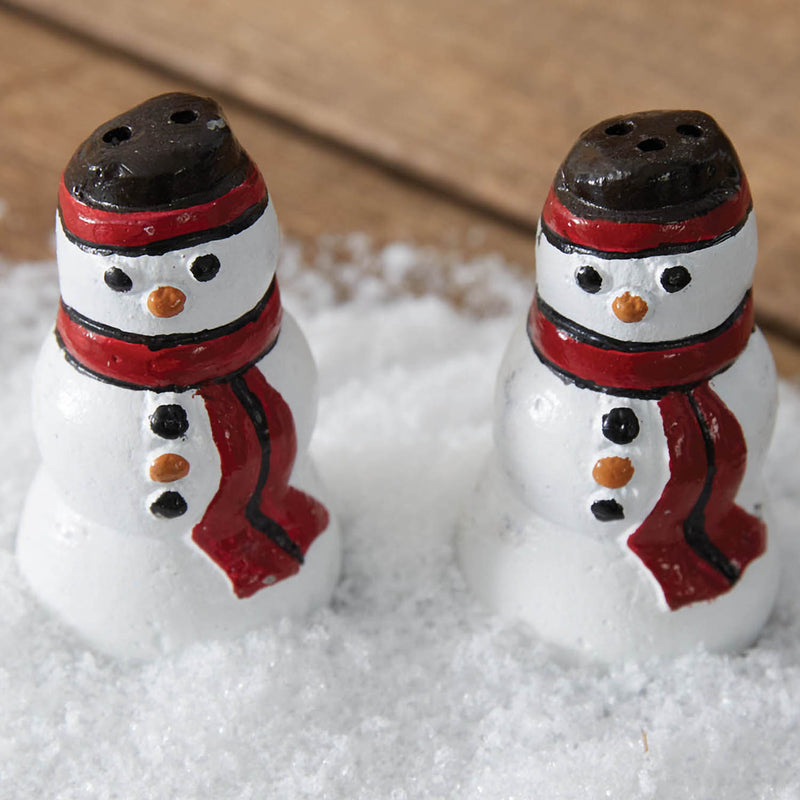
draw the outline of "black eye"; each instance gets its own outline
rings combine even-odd
[[[194,260],[190,268],[191,273],[196,280],[200,282],[206,282],[212,280],[217,274],[220,268],[220,261],[214,254],[207,254],[198,257]]]
[[[575,277],[577,283],[582,290],[591,294],[597,293],[602,288],[602,277],[596,269],[590,266],[582,266],[577,271]]]
[[[669,293],[674,293],[679,291],[686,287],[691,281],[691,276],[688,270],[682,266],[676,266],[665,269],[662,273],[660,278],[660,282],[663,288]]]
[[[128,292],[132,287],[132,280],[123,270],[117,267],[110,267],[104,274],[104,281],[109,288],[116,292]]]

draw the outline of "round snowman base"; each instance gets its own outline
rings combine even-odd
[[[611,663],[660,656],[675,656],[701,647],[713,652],[737,652],[753,644],[773,608],[778,582],[779,565],[774,546],[752,563],[731,590],[712,601],[698,602],[671,612],[653,578],[619,540],[599,541],[563,528],[537,515],[516,498],[505,476],[494,461],[488,467],[459,526],[458,555],[461,569],[471,589],[487,606],[503,616],[528,623],[543,640],[584,659]]]
[[[17,545],[18,564],[37,598],[96,649],[120,658],[146,658],[170,652],[198,641],[234,637],[285,616],[300,617],[328,603],[339,577],[341,554],[340,534],[334,519],[312,545],[299,572],[242,600],[236,597],[225,574],[186,537],[156,537],[126,533],[86,520],[60,498],[59,490],[44,470],[40,470],[26,500]]]

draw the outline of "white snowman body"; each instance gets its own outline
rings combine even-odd
[[[572,383],[541,360],[532,346],[526,325],[514,333],[499,371],[495,401],[495,449],[460,528],[459,559],[468,583],[485,603],[506,616],[523,620],[545,639],[573,654],[609,661],[681,653],[698,646],[727,652],[751,644],[771,611],[776,593],[778,565],[773,547],[752,562],[730,590],[711,601],[696,602],[670,611],[657,580],[625,543],[657,504],[670,477],[670,455],[658,400],[610,393]],[[737,233],[711,246],[677,253],[630,258],[559,249],[540,231],[537,240],[537,296],[561,316],[587,330],[622,342],[665,343],[698,336],[724,325],[750,289],[756,258],[756,222],[752,213]],[[763,336],[755,329],[737,360],[708,383],[739,421],[747,448],[747,467],[735,502],[757,517],[763,516],[764,490],[761,471],[775,421],[776,379],[773,362]],[[633,476],[619,489],[599,485],[592,472],[600,459],[627,459]],[[633,414],[639,429],[633,440],[617,444],[604,434],[604,419],[617,408]],[[644,300],[648,309],[642,320],[624,322],[612,311],[615,300],[628,294]],[[687,270],[692,280],[678,291],[667,292],[660,281],[664,271],[678,266]],[[607,500],[620,504],[624,518],[600,520],[592,512],[593,502]],[[601,285],[590,293],[580,287],[575,275],[590,266]]]
[[[38,597],[95,647],[118,656],[146,657],[204,639],[234,636],[283,615],[300,615],[329,601],[340,567],[340,541],[335,521],[313,542],[298,573],[245,598],[236,598],[225,572],[191,540],[192,528],[201,520],[223,477],[204,399],[192,388],[171,392],[127,387],[97,379],[71,362],[53,334],[46,339],[36,368],[33,390],[34,425],[43,461],[27,500],[17,541],[20,568]],[[236,234],[151,256],[96,252],[72,242],[57,222],[57,251],[62,302],[91,322],[147,337],[221,330],[250,312],[267,292],[274,278],[279,242],[277,220],[271,203],[254,223]],[[289,485],[319,497],[319,486],[307,451],[316,415],[316,371],[310,350],[295,320],[284,311],[278,342],[255,365],[291,409],[297,440],[297,455]],[[165,285],[181,291],[186,301],[175,316],[161,317],[148,311],[148,297]],[[180,455],[189,465],[188,475],[167,483],[153,481],[149,466],[166,453]],[[181,408],[186,429],[165,439],[150,422],[159,408]],[[166,489],[180,492],[188,509],[175,519],[154,515],[149,508]],[[220,267],[213,279],[197,280],[190,269],[197,258],[212,254]],[[112,290],[103,279],[108,269],[122,270],[132,285],[123,292]]]

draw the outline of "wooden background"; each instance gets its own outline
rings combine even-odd
[[[652,108],[701,108],[715,116],[736,145],[751,182],[759,221],[761,248],[756,283],[757,310],[785,374],[800,374],[800,290],[796,265],[800,248],[800,10],[795,0],[674,0],[670,2],[547,0],[239,0],[22,0],[0,3],[0,253],[7,260],[50,258],[57,177],[77,144],[100,123],[153,94],[179,89],[211,94],[221,100],[238,136],[264,172],[285,232],[312,246],[320,234],[369,233],[376,245],[401,238],[452,253],[499,252],[523,270],[532,268],[534,226],[552,176],[575,137],[586,127],[615,114]]]

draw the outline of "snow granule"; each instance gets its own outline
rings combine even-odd
[[[205,643],[153,662],[129,664],[94,654],[34,602],[18,572],[12,551],[21,505],[38,460],[31,429],[28,386],[36,353],[54,318],[57,294],[54,265],[0,266],[0,306],[3,310],[0,460],[0,800],[127,798],[134,800],[333,798],[352,800],[631,798],[702,798],[796,800],[800,795],[798,700],[800,696],[800,599],[796,452],[800,449],[800,394],[785,384],[767,475],[773,494],[774,538],[782,547],[785,576],[777,609],[756,647],[739,656],[714,656],[698,651],[677,660],[604,666],[565,664],[526,630],[492,617],[469,595],[454,563],[453,527],[490,443],[491,402],[495,373],[508,337],[530,300],[533,288],[494,256],[463,262],[400,242],[374,252],[361,236],[319,250],[312,269],[303,268],[300,250],[288,243],[281,272],[284,301],[300,320],[317,358],[320,374],[319,418],[312,449],[345,533],[344,572],[331,606],[304,620],[283,621],[235,641]]]

